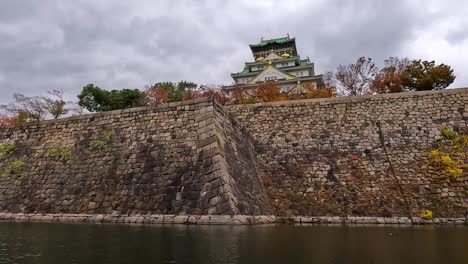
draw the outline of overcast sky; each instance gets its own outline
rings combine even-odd
[[[69,99],[74,99],[85,84],[92,83],[106,89],[137,88],[160,81],[172,81],[187,80],[202,84],[227,84],[231,82],[230,73],[242,70],[244,62],[252,60],[248,44],[259,42],[261,37],[270,38],[285,36],[287,32],[296,39],[299,53],[304,57],[309,56],[316,65],[316,73],[334,70],[340,64],[351,64],[358,56],[372,57],[380,66],[385,58],[393,56],[428,59],[451,65],[455,69],[456,81],[451,87],[468,87],[468,0],[423,1],[333,0],[294,1],[240,0],[189,0],[185,1],[171,0],[164,1],[150,0],[115,1],[107,0],[0,0],[0,104],[10,101],[13,93],[18,92],[33,95],[53,89],[62,89]]]

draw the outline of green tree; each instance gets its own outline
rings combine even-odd
[[[130,89],[114,90],[108,91],[93,85],[94,84],[89,84],[84,87],[82,91],[78,96],[79,102],[78,104],[83,107],[92,112],[98,112],[107,111],[130,108],[140,106],[143,104],[144,92],[137,89]]]
[[[437,90],[444,89],[450,85],[456,78],[450,66],[443,64],[436,65],[434,61],[427,61],[415,60],[409,65],[408,65],[402,77],[403,85],[408,89],[412,91]]]

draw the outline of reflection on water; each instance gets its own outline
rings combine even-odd
[[[290,226],[286,225],[270,226],[191,226],[175,225],[159,226],[67,224],[23,223],[0,223],[0,263],[44,263],[53,264],[76,263],[96,264],[111,263],[311,263],[433,263],[468,263],[468,227],[424,227],[332,226]]]

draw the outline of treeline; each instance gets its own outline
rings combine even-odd
[[[384,61],[384,66],[380,71],[371,58],[359,57],[356,62],[348,65],[339,65],[335,73],[327,73],[325,80],[328,85],[336,87],[339,94],[353,96],[357,95],[390,93],[416,91],[435,90],[445,89],[456,79],[450,66],[443,64],[436,65],[435,61],[429,61],[402,59],[395,57],[391,57]]]
[[[78,96],[78,102],[65,101],[62,91],[55,90],[48,92],[46,96],[34,96],[30,97],[20,94],[14,94],[14,101],[6,105],[0,105],[0,125],[19,125],[26,121],[39,121],[50,117],[55,119],[65,115],[75,115],[87,112],[100,112],[194,99],[201,97],[211,97],[223,104],[246,104],[250,103],[344,96],[404,92],[445,89],[456,79],[450,66],[429,61],[402,59],[391,57],[384,61],[384,67],[380,70],[370,58],[361,57],[351,64],[338,66],[335,72],[327,72],[323,77],[323,82],[316,86],[304,83],[300,93],[288,93],[282,92],[274,81],[262,83],[255,91],[246,90],[241,86],[236,87],[228,93],[219,86],[198,85],[192,82],[182,81],[177,83],[171,82],[161,82],[146,86],[144,90],[134,89],[107,90],[91,84],[86,85]]]
[[[200,97],[212,97],[223,103],[224,103],[227,97],[219,87],[214,88],[203,85],[198,86],[196,83],[183,81],[177,83],[169,82],[161,82],[145,87],[144,91],[133,89],[113,90],[109,91],[93,85],[89,84],[83,88],[82,92],[78,96],[78,104],[84,108],[91,112],[100,112],[142,106],[181,101],[188,100]]]
[[[135,107],[180,101],[194,99],[200,97],[211,97],[217,100],[223,104],[227,102],[228,98],[220,87],[199,86],[192,82],[182,81],[177,83],[167,82],[162,82],[147,86],[144,90],[134,89],[107,90],[91,84],[86,85],[77,96],[78,101],[64,101],[63,91],[56,90],[48,92],[46,96],[26,96],[22,94],[15,93],[13,101],[6,105],[0,105],[0,125],[8,125],[17,126],[27,121],[40,121],[49,117],[56,119],[65,115],[79,115],[85,112],[102,112]]]

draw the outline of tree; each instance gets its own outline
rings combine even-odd
[[[102,89],[92,84],[88,84],[83,88],[82,92],[78,95],[79,101],[79,105],[85,108],[91,112],[111,111],[112,110],[124,109],[143,105],[145,94],[137,89],[132,89],[112,90],[110,91]]]
[[[275,82],[271,81],[269,81],[259,85],[256,92],[256,95],[260,101],[265,102],[269,102],[286,100],[288,99],[283,96],[282,96],[278,87]]]
[[[406,69],[404,75],[402,79],[403,83],[409,90],[414,91],[435,90],[439,90],[444,89],[450,85],[456,78],[450,66],[443,64],[435,65],[435,61],[428,61],[414,60]]]
[[[106,103],[106,91],[92,84],[89,84],[84,87],[83,88],[82,92],[77,96],[79,100],[78,104],[86,109],[91,112],[98,112],[102,111],[101,109],[101,105]]]
[[[160,82],[150,86],[151,87],[159,87],[167,91],[169,96],[170,102],[174,102],[183,100],[184,93],[191,90],[195,90],[197,88],[197,84],[192,82],[182,81],[178,83],[168,82]]]
[[[337,96],[337,92],[336,81],[334,73],[330,71],[329,71],[324,74],[322,81],[323,82],[319,82],[319,84],[316,90],[319,90],[318,94],[319,93],[325,95],[330,95],[326,97],[333,97]],[[309,92],[315,89],[311,89],[311,88],[315,88],[306,86],[307,89],[308,87]],[[324,98],[322,97],[312,97],[315,98]]]
[[[184,81],[182,81],[176,84],[176,88],[172,96],[172,100],[175,101],[179,101],[183,100],[183,96],[186,92],[190,93],[195,90],[196,90],[198,86],[196,83]]]
[[[403,79],[407,68],[410,63],[409,59],[400,59],[397,57],[391,57],[385,61],[385,67],[380,70],[377,74],[370,88],[374,93],[394,93],[401,92],[405,91],[405,87],[403,83]]]
[[[197,89],[185,89],[182,95],[181,101],[185,101],[194,99],[202,97],[204,97],[203,93],[204,92]]]
[[[151,87],[147,86],[145,92],[145,102],[150,105],[157,105],[162,103],[166,103],[170,101],[169,92],[167,90],[160,86],[153,86]]]
[[[249,99],[250,99],[249,96],[245,90],[242,86],[243,85],[236,85],[233,89],[233,90],[230,97],[231,98],[230,101],[231,104],[243,104],[248,103]]]
[[[202,92],[203,97],[209,97],[215,100],[222,105],[225,105],[229,100],[227,93],[220,87],[216,87],[204,85],[201,85],[199,88]]]
[[[29,121],[27,120],[35,121],[39,121],[44,120],[48,112],[47,107],[47,103],[44,97],[40,96],[36,96],[28,97],[22,94],[16,93],[13,96],[14,100],[15,101],[7,105],[1,105],[0,109],[14,116],[19,116],[23,117],[24,121]]]
[[[68,103],[63,100],[63,91],[59,90],[52,90],[47,93],[54,97],[51,97],[53,98],[47,97],[44,98],[46,104],[46,108],[48,112],[52,115],[54,119],[56,119],[61,116],[66,114],[70,111],[69,110],[66,106],[67,104]]]
[[[357,59],[356,63],[348,65],[340,65],[337,70],[335,77],[338,83],[338,87],[343,94],[354,96],[358,95],[362,95],[370,93],[370,85],[373,81],[378,69],[373,62],[371,58],[361,57]]]
[[[317,88],[315,88],[312,84],[308,83],[304,84],[304,86],[307,90],[307,92],[303,97],[304,99],[325,98],[329,98],[334,97],[336,96],[335,87],[329,83],[327,85],[326,83],[326,79],[324,85]]]

